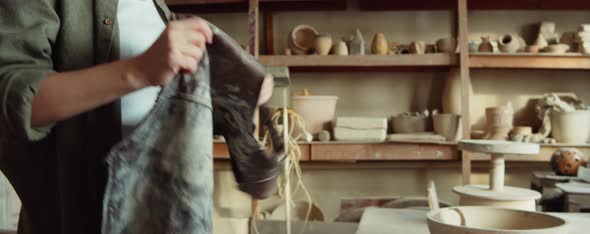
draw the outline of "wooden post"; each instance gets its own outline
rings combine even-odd
[[[259,54],[259,38],[258,34],[259,30],[259,0],[249,0],[248,21],[248,35],[249,33],[248,41],[248,45],[249,53],[258,58]],[[256,198],[252,198],[251,205],[251,210],[252,220],[256,219],[260,210],[259,202]],[[254,116],[254,120],[256,124],[254,135],[258,138],[260,129],[259,128],[259,111],[257,107]]]
[[[471,87],[469,65],[468,42],[468,15],[467,0],[458,0],[458,24],[459,28],[458,33],[458,44],[460,49],[459,53],[460,59],[461,91],[461,106],[463,130],[463,139],[470,139],[471,126],[470,119],[471,119],[470,112],[470,102],[469,87]],[[469,153],[465,152],[462,155],[462,166],[463,184],[470,184],[471,166],[471,158]]]
[[[273,17],[274,13],[271,11],[267,11],[263,13],[264,15],[264,23],[265,43],[265,54],[273,55],[275,54],[274,45],[274,26]]]

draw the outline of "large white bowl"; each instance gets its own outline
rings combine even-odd
[[[461,207],[452,207],[431,211],[427,215],[429,229],[432,234],[531,234],[564,234],[568,233],[567,222],[560,218],[543,213],[501,208],[478,206],[465,206]]]
[[[579,144],[585,144],[589,137],[590,133],[590,110],[575,110],[577,111],[565,112],[552,112],[551,117],[552,136],[556,139],[558,143]]]

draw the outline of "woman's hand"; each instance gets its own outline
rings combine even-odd
[[[144,53],[132,59],[134,74],[134,81],[138,88],[149,86],[163,85],[172,79],[179,72],[193,73],[197,71],[198,64],[202,57],[206,47],[206,43],[212,43],[213,35],[211,29],[205,21],[197,17],[191,18],[169,22],[165,30],[151,47]]]

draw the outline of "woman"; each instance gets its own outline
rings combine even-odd
[[[3,0],[0,4],[0,168],[16,190],[23,204],[18,233],[100,233],[102,203],[107,172],[104,158],[114,144],[143,118],[153,104],[160,85],[167,84],[177,72],[195,72],[206,45],[212,41],[212,31],[202,19],[194,18],[166,23],[171,15],[163,0],[102,0],[98,1],[40,0],[35,1]],[[258,103],[265,103],[271,95],[272,79],[266,79]]]

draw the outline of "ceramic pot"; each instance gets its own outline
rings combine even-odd
[[[539,51],[540,50],[538,45],[530,45],[526,47],[526,52],[529,53],[538,53]]]
[[[299,25],[294,27],[289,35],[288,40],[288,44],[293,53],[298,55],[309,54],[311,53],[314,47],[316,39],[318,35],[317,30],[312,27],[308,25]]]
[[[544,36],[541,34],[539,34],[535,42],[535,45],[537,45],[539,49],[540,50],[541,50],[545,49],[548,45],[548,43]]]
[[[590,32],[590,24],[583,24],[578,27],[578,31],[583,32]]]
[[[544,213],[538,212],[493,207],[483,206],[465,206],[461,207],[449,207],[431,211],[427,213],[427,222],[430,233],[435,234],[456,234],[460,233],[465,234],[565,234],[569,233],[567,222],[561,218]]]
[[[436,41],[436,45],[439,52],[448,53],[455,53],[456,51],[457,46],[457,42],[455,38],[444,38]]]
[[[425,49],[425,53],[436,53],[436,45],[432,44],[427,44]]]
[[[504,140],[508,139],[509,134],[513,127],[513,119],[514,113],[510,104],[509,106],[505,106],[495,107],[486,108],[486,128],[488,131],[486,139],[495,140]]]
[[[432,116],[433,122],[433,128],[435,133],[444,137],[448,141],[456,141],[462,138],[461,123],[461,116],[453,114],[438,114]]]
[[[429,117],[421,116],[397,116],[392,118],[392,124],[394,133],[412,133],[425,132],[429,131],[431,121]]]
[[[585,42],[580,44],[579,43],[580,48],[580,52],[587,55],[590,54],[590,42]]]
[[[498,43],[499,49],[500,51],[506,53],[515,53],[520,49],[521,45],[521,44],[516,36],[507,34],[507,35],[502,36],[499,40],[499,45]]]
[[[551,112],[551,125],[552,129],[551,134],[556,139],[558,143],[575,144],[585,144],[589,136],[590,132],[590,110],[575,110],[577,111],[565,112]]]
[[[547,48],[547,52],[555,54],[563,54],[565,53],[569,50],[570,46],[566,44],[557,44],[553,45],[549,45]]]
[[[452,67],[449,71],[447,79],[445,81],[443,90],[442,101],[442,107],[443,113],[448,113],[458,115],[462,115],[461,108],[461,83],[460,70]],[[470,99],[473,100],[473,90],[472,85],[468,87],[469,92],[468,94]],[[473,113],[473,104],[469,108],[471,113]],[[474,116],[473,114],[470,116]]]
[[[577,149],[573,148],[560,148],[553,153],[550,161],[552,170],[558,175],[572,176],[576,176],[578,174],[578,170],[581,166],[584,167],[586,166],[585,158],[582,152]]]
[[[354,55],[365,55],[365,41],[363,36],[359,29],[357,29],[354,36],[350,42],[348,47],[349,51],[349,54]]]
[[[344,41],[340,41],[334,45],[333,50],[333,54],[341,56],[345,56],[348,55],[348,48],[345,42]]]
[[[471,41],[468,43],[469,53],[473,53],[478,52],[479,48],[479,47],[481,43],[473,41]]]
[[[314,47],[317,55],[328,55],[332,47],[332,42],[333,44],[332,38],[330,35],[326,34],[320,34],[316,39]]]
[[[337,96],[292,96],[292,107],[295,112],[302,116],[305,121],[306,129],[311,135],[316,135],[320,132],[325,129],[329,129],[332,121],[335,115],[336,106],[338,98]]]
[[[424,54],[426,50],[426,43],[423,41],[415,41],[410,44],[410,52],[413,54]]]
[[[489,37],[481,37],[482,41],[480,45],[479,46],[478,51],[481,52],[492,53],[494,51],[493,46],[491,42]]]
[[[384,34],[382,33],[376,33],[374,37],[372,42],[372,46],[371,51],[373,54],[380,55],[387,55],[389,51],[388,44]]]

